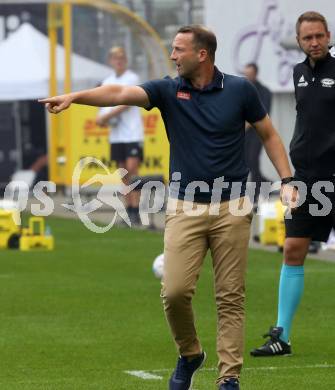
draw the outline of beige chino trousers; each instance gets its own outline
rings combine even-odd
[[[206,253],[210,248],[214,272],[215,296],[217,310],[217,347],[219,376],[217,382],[221,383],[224,378],[239,377],[243,361],[244,329],[245,274],[247,262],[247,253],[252,215],[249,208],[246,215],[237,215],[229,210],[235,210],[242,207],[244,201],[250,204],[250,200],[246,198],[240,198],[233,201],[227,201],[216,205],[216,211],[208,204],[202,204],[170,199],[168,203],[164,241],[164,274],[161,294],[166,315],[173,337],[181,356],[190,356],[200,354],[202,349],[195,327],[192,306],[192,298],[195,292],[196,285]],[[192,207],[196,208],[200,207],[203,212],[199,215],[192,215]]]

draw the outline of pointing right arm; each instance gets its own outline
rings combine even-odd
[[[144,108],[149,107],[150,103],[148,96],[144,89],[138,86],[105,85],[96,88],[80,91],[39,100],[39,102],[44,104],[50,113],[56,114],[68,108],[72,103],[102,107],[106,106],[107,107],[119,105],[135,106],[144,107]]]

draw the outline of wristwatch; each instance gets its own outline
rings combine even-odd
[[[289,184],[290,182],[294,181],[294,177],[284,177],[286,178],[282,178],[281,181],[281,185]]]

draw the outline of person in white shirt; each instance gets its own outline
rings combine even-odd
[[[102,107],[95,122],[100,126],[110,126],[111,130],[109,139],[111,146],[111,157],[116,163],[118,168],[124,168],[129,172],[123,181],[126,186],[131,182],[132,178],[138,175],[140,164],[143,159],[143,141],[144,135],[142,118],[139,107],[120,106],[114,107]],[[116,84],[123,85],[139,85],[139,78],[137,74],[127,68],[127,56],[123,47],[113,47],[109,50],[108,61],[113,70],[112,74],[103,81],[102,85]],[[125,200],[129,217],[134,224],[139,223],[139,191],[134,190],[127,195]]]

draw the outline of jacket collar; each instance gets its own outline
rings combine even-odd
[[[315,63],[315,65],[314,69],[319,67],[328,62],[332,57],[332,56],[329,51],[326,56],[323,58],[319,60]],[[303,63],[304,63],[308,66],[311,67],[310,63],[309,58],[307,55],[306,57]]]

